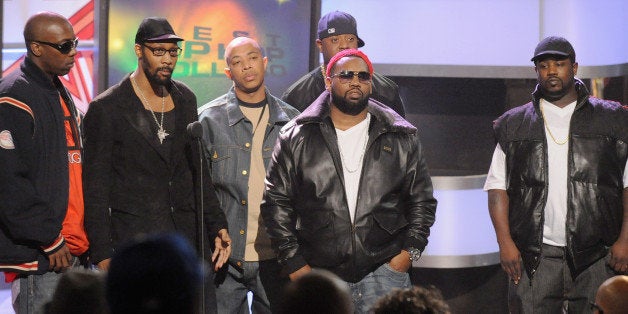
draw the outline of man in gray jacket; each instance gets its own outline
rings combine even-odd
[[[253,292],[252,309],[254,313],[270,313],[275,306],[282,283],[279,277],[279,266],[265,230],[260,220],[259,207],[263,193],[266,168],[280,128],[299,112],[270,94],[264,85],[264,75],[268,59],[263,55],[259,44],[251,38],[239,37],[231,41],[224,52],[227,65],[225,73],[233,82],[233,86],[228,93],[199,108],[201,123],[203,127],[203,141],[211,166],[211,175],[222,207],[226,214],[229,227],[233,236],[232,253],[227,269],[221,270],[216,277],[218,313],[248,312],[247,293]]]

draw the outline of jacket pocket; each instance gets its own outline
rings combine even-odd
[[[210,153],[209,159],[210,161],[210,167],[212,179],[215,183],[224,183],[229,178],[233,176],[228,173],[229,169],[236,169],[229,164],[232,160],[231,153],[228,147],[222,147],[218,146],[213,149]]]
[[[301,252],[307,260],[319,266],[328,266],[337,263],[337,252],[345,245],[346,240],[341,240],[337,238],[334,229],[332,213],[328,212],[314,212],[297,218],[296,229],[298,233],[299,245],[304,248]]]
[[[392,211],[388,210],[373,213],[372,218],[372,225],[369,229],[365,241],[365,245],[370,251],[376,252],[389,247],[394,247],[397,242],[400,246],[403,240],[400,235],[404,232],[409,224],[403,215],[403,214],[397,211]]]

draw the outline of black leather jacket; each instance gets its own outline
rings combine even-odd
[[[294,83],[285,91],[281,98],[285,102],[302,112],[325,91],[325,80],[319,67],[317,67]],[[373,73],[372,82],[372,93],[370,97],[386,105],[405,118],[405,110],[404,105],[399,93],[399,88],[397,84],[386,76],[377,73]]]
[[[580,81],[576,81],[578,101],[570,122],[569,148],[567,213],[566,222],[566,247],[567,259],[573,278],[579,274],[590,265],[606,255],[609,247],[617,240],[622,226],[623,208],[622,202],[623,174],[628,154],[628,111],[617,103],[590,97],[586,88]],[[506,180],[509,199],[509,223],[512,238],[520,251],[528,275],[532,277],[540,261],[541,247],[543,237],[544,209],[547,198],[548,170],[547,147],[542,116],[539,111],[540,92],[537,86],[532,102],[509,111],[495,121],[494,127],[497,139],[506,155]]]
[[[306,265],[330,270],[346,281],[357,282],[367,274],[388,261],[404,248],[412,247],[423,250],[428,242],[429,229],[435,220],[436,202],[416,128],[387,107],[371,99],[368,109],[372,116],[367,147],[364,160],[354,223],[351,222],[345,195],[343,173],[335,130],[329,115],[328,92],[324,92],[308,109],[285,126],[279,136],[267,174],[267,185],[261,211],[280,263],[285,266],[285,272],[291,273]]]

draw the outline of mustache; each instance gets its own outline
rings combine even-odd
[[[363,92],[360,87],[355,87],[353,88],[352,88],[348,90],[347,90],[346,94],[351,93],[349,92],[357,91],[361,94],[364,94],[364,90]]]
[[[169,67],[160,67],[155,70],[160,71],[164,71],[173,72],[173,68]]]

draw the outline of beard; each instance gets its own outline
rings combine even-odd
[[[170,71],[171,74],[174,70],[174,66],[173,68],[166,67],[162,67],[156,68],[152,73],[150,70],[150,65],[142,58],[143,66],[143,71],[146,77],[151,84],[152,85],[159,85],[164,86],[168,85],[171,79],[171,76],[161,77],[158,72],[164,70]]]
[[[362,112],[366,108],[368,104],[368,95],[361,98],[356,102],[347,101],[346,96],[339,95],[332,91],[331,96],[331,100],[333,105],[344,114],[355,116]]]
[[[563,81],[562,79],[558,78],[560,80],[561,88],[557,90],[551,90],[549,79],[545,81],[540,85],[543,97],[547,100],[551,102],[559,100],[563,98],[571,89],[575,85],[575,81],[573,78],[567,81]]]

